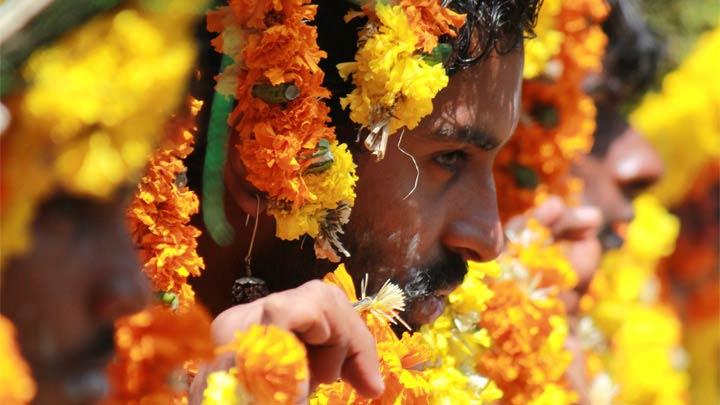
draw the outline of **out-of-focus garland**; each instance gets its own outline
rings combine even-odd
[[[665,77],[660,91],[646,96],[631,116],[633,122],[650,141],[660,154],[666,167],[664,176],[652,192],[679,217],[681,224],[676,250],[663,264],[662,280],[664,293],[677,309],[684,323],[684,342],[690,358],[691,395],[693,403],[720,401],[720,367],[715,356],[720,348],[720,288],[720,226],[718,222],[718,189],[720,182],[720,117],[717,112],[720,105],[720,87],[717,82],[702,79],[710,76],[720,61],[720,20],[717,27],[701,37],[695,48],[678,68]]]
[[[131,6],[114,13],[99,16],[63,38],[53,46],[35,51],[24,64],[21,74],[28,87],[20,93],[7,99],[11,117],[10,127],[2,137],[0,183],[2,194],[0,213],[3,230],[0,234],[0,260],[26,251],[30,245],[29,227],[37,206],[42,199],[58,188],[74,194],[102,198],[108,197],[119,185],[135,179],[155,145],[165,119],[181,101],[187,76],[193,64],[195,47],[189,27],[198,10],[200,1],[170,3],[162,7],[145,7],[143,2],[130,2]]]
[[[688,380],[685,355],[681,347],[681,325],[673,309],[660,300],[660,282],[656,274],[659,259],[672,253],[679,228],[678,220],[666,211],[655,197],[644,195],[637,198],[634,203],[636,218],[628,225],[625,243],[622,249],[606,252],[601,267],[592,282],[588,294],[581,300],[581,307],[586,316],[581,322],[579,334],[581,342],[590,353],[589,358],[598,360],[590,368],[590,372],[606,369],[618,389],[616,401],[620,403],[647,404],[682,403],[686,400]]]
[[[609,10],[604,0],[556,1],[545,2],[539,18],[538,38],[528,41],[531,58],[526,66],[521,117],[517,130],[510,142],[500,152],[495,163],[495,176],[498,195],[507,197],[499,199],[501,218],[507,219],[524,211],[543,200],[549,194],[559,195],[571,202],[576,201],[582,186],[579,180],[568,176],[571,164],[579,155],[589,152],[595,127],[595,106],[582,87],[583,81],[589,73],[599,72],[607,39],[602,30],[601,24]]]

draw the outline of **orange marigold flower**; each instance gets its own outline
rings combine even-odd
[[[30,369],[20,354],[18,346],[16,342],[16,332],[14,327],[10,321],[4,317],[0,315],[0,403],[10,405],[17,405],[29,403],[35,395],[36,387],[31,375]]]
[[[602,68],[602,61],[607,42],[607,38],[600,25],[607,16],[610,10],[609,5],[605,0],[579,0],[564,2],[558,17],[559,27],[565,36],[560,52],[560,56],[565,70],[575,72],[578,76],[573,79],[581,81],[588,72],[599,72]]]
[[[442,6],[439,0],[402,0],[398,3],[404,10],[413,31],[418,38],[418,47],[427,53],[431,53],[438,43],[438,37],[445,35],[456,36],[458,31],[465,23],[466,15],[457,13],[446,7]]]
[[[305,347],[294,334],[271,325],[255,325],[246,331],[237,333],[234,341],[218,350],[222,352],[230,351],[235,353],[237,378],[243,388],[255,402],[269,404],[292,404],[296,403],[300,394],[301,383],[308,379],[308,365]]]
[[[116,357],[108,369],[111,385],[110,404],[126,404],[149,397],[166,399],[163,403],[170,403],[171,399],[180,397],[187,387],[187,382],[183,378],[183,367],[186,363],[210,359],[214,351],[210,328],[211,317],[203,308],[195,304],[174,310],[165,305],[159,304],[137,314],[116,321]]]
[[[481,353],[477,360],[478,371],[495,382],[504,394],[502,402],[509,404],[525,404],[541,395],[548,385],[565,385],[564,374],[572,357],[564,348],[567,331],[564,308],[561,302],[554,297],[533,299],[512,280],[496,282],[492,287],[494,294],[482,315],[479,325],[489,332],[492,342],[488,350]]]

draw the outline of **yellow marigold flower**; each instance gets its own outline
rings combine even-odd
[[[255,325],[246,331],[237,333],[234,341],[219,350],[224,351],[230,351],[235,354],[237,378],[243,390],[252,398],[259,403],[294,404],[300,394],[300,386],[309,376],[306,350],[304,346],[294,334],[271,325]]]
[[[631,121],[650,141],[660,154],[666,167],[664,174],[660,181],[653,189],[653,193],[666,205],[670,206],[679,202],[686,194],[692,184],[688,179],[693,179],[709,160],[720,157],[720,117],[717,112],[720,101],[720,83],[716,80],[706,80],[716,73],[716,68],[720,63],[720,26],[709,32],[699,39],[695,49],[678,68],[663,79],[661,92],[647,94],[631,116]]]
[[[35,395],[36,387],[31,375],[30,369],[22,357],[19,352],[19,348],[15,340],[16,336],[15,328],[9,320],[0,315],[0,403],[11,405],[17,405],[29,403]]]
[[[352,75],[355,88],[348,96],[341,99],[342,107],[350,107],[350,116],[353,121],[367,127],[371,127],[380,124],[389,126],[389,132],[393,133],[403,127],[414,128],[422,118],[432,112],[432,100],[439,91],[447,85],[448,79],[442,64],[431,65],[416,53],[417,37],[410,26],[402,7],[379,3],[375,10],[379,23],[378,32],[369,36],[355,56],[355,62],[339,64],[338,68],[342,77],[346,78]],[[387,123],[380,122],[388,119]]]
[[[216,371],[207,376],[207,387],[203,393],[203,398],[202,405],[239,405],[245,402],[240,402],[239,386],[235,370],[231,369],[230,371]]]
[[[351,154],[347,149],[347,145],[333,141],[330,145],[330,152],[334,158],[332,166],[326,171],[315,174],[306,174],[303,178],[313,197],[310,201],[306,201],[303,205],[290,211],[273,208],[269,209],[276,219],[276,236],[285,240],[294,240],[306,234],[314,238],[318,236],[320,228],[328,211],[337,208],[341,202],[353,207],[356,196],[354,186],[357,181],[356,168]]]
[[[558,25],[557,18],[562,6],[562,0],[550,0],[542,3],[535,29],[536,37],[525,41],[525,62],[523,74],[525,79],[531,79],[543,73],[549,60],[554,57],[559,53],[564,36],[562,32],[558,30]]]

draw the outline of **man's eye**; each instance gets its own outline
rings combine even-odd
[[[457,169],[457,167],[465,162],[467,158],[467,154],[461,150],[454,151],[442,153],[434,157],[435,162],[436,162],[447,169],[452,170]]]

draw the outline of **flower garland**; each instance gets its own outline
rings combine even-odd
[[[347,147],[338,143],[333,129],[327,126],[329,109],[322,100],[331,94],[321,85],[324,75],[317,62],[326,54],[318,48],[316,28],[308,24],[315,16],[316,6],[308,4],[309,0],[278,2],[267,0],[250,3],[238,0],[230,0],[229,5],[208,13],[208,30],[221,34],[212,42],[217,51],[229,56],[235,62],[218,76],[218,91],[234,97],[239,101],[229,118],[229,123],[238,133],[233,138],[247,173],[247,180],[266,195],[270,202],[268,211],[276,218],[278,238],[292,240],[306,234],[315,239],[315,249],[317,257],[339,262],[339,254],[349,255],[340,242],[341,227],[349,220],[350,210],[354,203],[355,167]]]
[[[619,389],[617,401],[624,403],[654,404],[659,403],[684,403],[688,381],[684,368],[684,354],[680,347],[681,327],[676,315],[668,306],[659,301],[660,285],[655,273],[659,259],[672,252],[679,227],[677,219],[665,211],[656,199],[648,195],[637,197],[634,203],[636,217],[629,225],[625,244],[622,249],[606,253],[600,269],[593,280],[588,293],[581,301],[581,307],[596,327],[594,342],[585,341],[585,345],[602,361],[600,367],[606,370]]]
[[[720,63],[720,28],[716,28],[700,38],[695,49],[677,69],[664,77],[661,92],[648,94],[631,115],[631,121],[650,141],[657,150],[666,166],[665,173],[659,184],[654,187],[653,192],[668,207],[680,202],[687,193],[692,182],[687,179],[694,179],[705,164],[720,157],[720,118],[717,113],[717,107],[720,103],[720,85],[714,80],[704,80],[715,72],[714,67]]]
[[[0,403],[11,405],[29,404],[36,392],[36,387],[31,374],[31,370],[22,357],[18,346],[16,342],[16,335],[15,328],[9,320],[0,315]]]
[[[665,291],[683,318],[684,344],[690,358],[691,393],[693,404],[720,398],[720,386],[717,382],[720,371],[714,357],[720,345],[720,329],[717,325],[720,309],[718,253],[717,195],[715,191],[720,173],[720,124],[715,107],[720,101],[720,87],[713,81],[701,80],[713,71],[713,66],[720,62],[717,55],[720,49],[720,21],[717,27],[702,36],[694,49],[678,68],[664,78],[661,91],[647,95],[631,115],[631,119],[658,151],[666,168],[664,176],[651,192],[680,217],[681,227],[675,252],[665,261],[661,275]]]
[[[582,82],[588,73],[599,71],[606,41],[600,25],[608,13],[608,6],[604,0],[585,0],[576,2],[564,1],[556,13],[554,3],[549,3],[550,9],[539,16],[538,47],[546,43],[552,44],[562,38],[558,53],[549,59],[542,70],[530,64],[531,73],[537,73],[524,81],[522,115],[514,137],[499,153],[495,165],[495,176],[498,195],[513,196],[499,201],[501,217],[505,220],[523,212],[551,194],[562,196],[572,203],[576,201],[583,185],[579,180],[569,176],[569,169],[574,159],[590,150],[595,126],[595,107],[591,99],[582,88]]]
[[[26,251],[30,244],[29,227],[38,204],[57,187],[74,194],[105,198],[119,185],[136,179],[136,174],[144,165],[161,131],[163,121],[179,103],[194,59],[195,49],[190,27],[201,0],[150,8],[138,3],[114,13],[99,16],[61,39],[55,45],[34,52],[23,66],[22,77],[28,85],[23,93],[8,99],[12,119],[8,132],[2,137],[0,186],[2,193],[0,212],[3,228],[0,238],[0,261]]]
[[[195,193],[187,187],[185,174],[186,168],[183,160],[193,151],[195,124],[194,119],[202,106],[202,102],[189,98],[187,108],[191,111],[175,115],[166,126],[166,136],[163,146],[156,151],[149,161],[145,176],[141,179],[136,193],[127,211],[129,227],[135,244],[138,248],[144,272],[150,280],[155,291],[165,294],[163,299],[178,304],[186,305],[194,301],[194,293],[187,281],[188,276],[199,276],[204,266],[203,260],[197,255],[197,238],[200,234],[199,230],[189,224],[191,216],[199,211],[199,202]]]
[[[414,129],[421,119],[432,112],[432,100],[449,81],[441,60],[433,62],[426,57],[438,48],[438,36],[446,34],[454,37],[465,20],[463,16],[441,6],[438,0],[421,1],[403,0],[396,5],[382,1],[362,8],[369,20],[360,34],[359,47],[354,61],[338,65],[340,75],[345,79],[352,77],[352,82],[355,87],[349,95],[341,99],[341,106],[350,109],[350,119],[369,131],[364,144],[379,160],[383,158],[389,136],[402,128]]]

